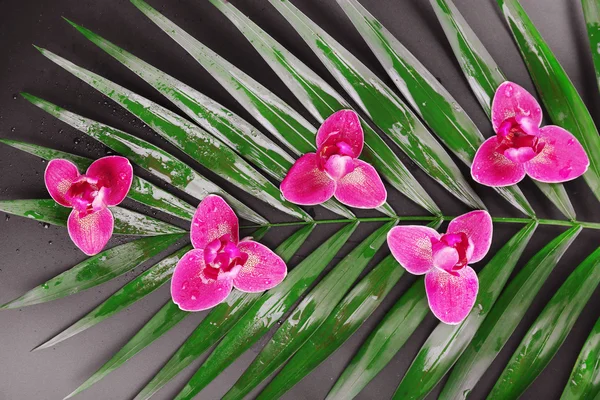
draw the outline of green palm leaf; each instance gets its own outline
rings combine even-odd
[[[40,98],[27,93],[22,93],[24,98],[60,120],[87,134],[127,158],[132,162],[147,170],[164,181],[200,200],[209,194],[217,194],[223,196],[237,213],[243,218],[259,224],[266,224],[268,221],[204,177],[187,165],[167,152],[148,142],[119,130],[73,113]]]
[[[298,207],[290,203],[282,201],[279,189],[223,143],[205,131],[165,108],[126,89],[96,74],[77,66],[65,59],[47,50],[39,48],[38,50],[46,57],[121,105],[174,145],[210,170],[237,186],[277,209],[292,216],[306,220],[311,220],[310,216]]]
[[[461,323],[457,325],[447,325],[441,322],[430,335],[408,369],[394,395],[395,399],[422,399],[434,388],[462,354],[481,325],[500,294],[537,227],[536,223],[532,222],[525,227],[500,249],[478,275],[480,283],[478,297],[473,309],[467,318]]]
[[[453,369],[447,382],[440,395],[440,399],[447,399],[466,398],[477,382],[502,348],[515,329],[548,276],[581,231],[581,227],[577,226],[568,230],[551,241],[528,262],[502,293]]]
[[[191,220],[196,209],[184,201],[151,183],[139,177],[134,175],[131,187],[128,196],[129,198],[154,209],[187,220]],[[41,158],[48,161],[57,158],[66,159],[74,163],[81,172],[85,171],[93,161],[92,159],[29,143],[6,139],[0,139],[0,142]]]
[[[194,89],[157,69],[85,28],[67,20],[73,26],[86,37],[139,76],[168,98],[198,124],[214,136],[225,143],[243,157],[277,180],[282,181],[295,160],[276,144],[247,122],[226,108]],[[323,206],[339,215],[349,218],[355,218],[354,214],[335,201],[327,201]]]
[[[597,82],[599,88],[600,90],[600,54],[597,52],[600,47],[600,5],[597,0],[582,0],[583,11],[586,24],[591,51],[591,55],[595,69]]]
[[[235,8],[231,3],[220,0],[210,0],[214,5],[227,16],[244,35],[275,72],[313,116],[317,121],[322,122],[337,110],[353,108],[332,87],[279,43]],[[303,131],[303,135],[311,139],[309,151],[314,151],[314,134],[316,130],[295,111],[270,91],[223,59],[216,57],[222,67],[217,72],[224,77],[218,80],[247,110],[261,120],[270,122],[266,127],[271,126],[276,135],[286,135],[287,125],[278,121],[291,121]],[[440,215],[441,211],[431,198],[391,149],[366,121],[361,120],[365,137],[365,145],[361,158],[373,165],[391,185],[410,199],[433,214]],[[203,62],[203,66],[215,75],[217,71],[214,63]],[[261,102],[253,101],[262,98],[276,104],[262,106]],[[234,84],[243,79],[244,86]],[[251,98],[247,92],[253,91]]]
[[[426,68],[377,20],[363,7],[355,0],[337,0],[341,6],[386,70],[395,84],[413,108],[432,130],[454,154],[470,167],[477,150],[484,140],[484,136],[455,99],[450,94]],[[534,216],[534,212],[526,198],[517,186],[502,188],[494,188],[514,206],[527,215]]]
[[[491,106],[495,91],[502,82],[507,80],[494,60],[472,30],[451,0],[430,0],[433,7],[453,50],[456,57],[473,91],[487,115],[491,118]],[[562,213],[570,219],[576,219],[575,211],[563,185],[559,184],[548,184],[532,180],[536,185],[556,206]]]
[[[424,66],[356,0],[337,0],[415,112],[370,70],[287,0],[271,0],[370,120],[361,120],[365,134],[364,160],[372,164],[393,187],[434,215],[425,216],[398,215],[387,203],[379,209],[386,217],[358,217],[335,201],[323,205],[342,218],[315,221],[302,209],[285,201],[277,187],[299,154],[314,151],[316,126],[275,94],[198,41],[141,0],[131,2],[195,58],[276,140],[207,96],[82,27],[69,21],[78,31],[169,99],[188,119],[41,48],[44,55],[125,108],[182,151],[231,185],[241,199],[251,195],[297,221],[270,222],[179,159],[145,140],[71,112],[24,92],[28,101],[114,150],[156,177],[199,200],[212,193],[223,196],[241,218],[251,223],[240,227],[258,237],[285,227],[299,227],[275,250],[287,263],[320,224],[345,224],[299,263],[279,286],[260,295],[235,291],[222,303],[214,307],[135,399],[149,399],[213,345],[217,345],[176,398],[192,398],[279,323],[274,335],[224,398],[243,398],[280,367],[284,367],[257,397],[279,398],[339,348],[378,307],[405,272],[389,255],[354,285],[382,244],[389,229],[402,220],[435,225],[454,218],[443,213],[384,140],[391,139],[423,170],[469,207],[485,208],[433,132],[453,154],[468,166],[484,137],[467,114]],[[454,366],[439,398],[465,398],[508,340],[553,269],[583,228],[600,230],[600,222],[579,222],[563,185],[536,184],[570,221],[539,219],[518,187],[498,189],[499,194],[530,218],[493,217],[493,223],[523,224],[522,229],[492,257],[480,274],[480,289],[476,306],[460,325],[437,324],[398,386],[394,398],[424,398]],[[37,348],[49,348],[113,316],[168,282],[179,259],[190,247],[170,248],[189,232],[151,217],[115,206],[115,233],[147,237],[114,247],[86,260],[1,307],[14,308],[53,300],[94,287],[142,265],[169,248],[169,252],[73,324]],[[532,326],[492,391],[491,398],[514,398],[521,394],[555,355],[600,280],[600,248],[571,274]],[[593,160],[585,179],[600,199],[600,158],[592,151],[600,142],[590,116],[556,59],[516,0],[498,0],[551,117],[577,135]],[[352,399],[390,362],[429,313],[423,281],[418,278],[378,324],[329,392],[327,399]],[[210,0],[241,32],[317,122],[351,105],[326,81],[227,1]],[[430,0],[472,89],[489,117],[492,96],[504,75],[450,0]],[[118,352],[68,397],[82,393],[191,315],[169,300]],[[598,323],[582,350],[562,398],[594,397],[600,390]],[[128,197],[151,208],[189,221],[195,211],[189,203],[136,176]],[[0,210],[64,227],[70,211],[51,200],[0,200]],[[509,283],[509,278],[537,227],[548,225],[569,228],[534,255]],[[93,160],[42,146],[1,138],[3,143],[42,158],[67,158],[84,171]],[[323,273],[361,223],[384,223],[356,246],[327,273]],[[582,0],[592,46],[597,42],[598,4]]]
[[[258,300],[223,339],[182,390],[178,396],[185,397],[192,397],[199,392],[238,357],[255,343],[286,313],[317,278],[349,238],[359,224],[355,222],[344,227],[331,237],[295,267],[281,284],[268,292]]]
[[[468,184],[453,161],[442,147],[433,137],[415,114],[401,101],[399,97],[363,64],[325,32],[287,1],[269,1],[278,10],[295,29],[345,89],[378,126],[421,168],[464,203],[474,208],[485,209],[484,205]]]
[[[175,267],[182,256],[193,247],[187,246],[169,256],[150,268],[128,283],[112,295],[105,301],[75,323],[49,340],[37,347],[36,350],[39,350],[52,347],[65,340],[88,329],[128,307],[151,293],[170,280],[172,274]]]
[[[549,302],[533,324],[523,339],[488,397],[490,399],[514,399],[518,398],[546,366],[559,349],[594,291],[600,282],[600,247],[583,261],[567,279]]]
[[[393,221],[381,227],[364,240],[330,271],[326,277],[305,297],[258,355],[232,388],[222,399],[229,399],[243,398],[266,378],[286,362],[315,332],[326,320],[329,315],[385,241],[388,231],[397,223]],[[191,397],[180,394],[179,399]]]
[[[354,398],[389,362],[400,349],[427,315],[429,311],[423,279],[418,279],[395,304],[369,336],[329,393],[326,399],[337,399],[342,400]]]
[[[190,313],[180,310],[173,302],[169,301],[120,351],[66,398],[71,397],[85,390],[119,367],[140,351],[180,322]],[[245,293],[235,290],[224,302],[211,310],[186,342],[191,344],[191,351],[198,356],[225,335],[237,321],[260,296],[260,294]],[[312,224],[298,230],[277,247],[276,251],[287,263],[306,240],[314,228]],[[184,360],[178,360],[177,367],[181,366],[181,370],[186,365]],[[194,359],[195,357],[186,353],[186,357]]]
[[[18,308],[50,301],[74,294],[106,282],[135,268],[161,252],[179,240],[185,237],[185,234],[173,234],[139,239],[135,241],[114,247],[89,258],[12,301],[3,305],[4,309]]]
[[[560,399],[565,400],[595,399],[600,392],[600,318],[594,326],[582,349],[576,362],[568,382]]]
[[[584,147],[590,160],[590,168],[583,176],[587,183],[599,201],[600,198],[600,135],[589,112],[571,81],[545,41],[517,0],[497,0],[510,28],[539,94],[552,121],[572,133]]]
[[[25,200],[8,200],[0,201],[0,211],[19,216],[33,219],[48,224],[66,227],[68,217],[72,209],[61,206],[52,199],[27,199]],[[184,230],[165,222],[156,219],[152,217],[119,207],[110,207],[114,218],[114,233],[124,235],[147,236],[152,236],[174,234],[185,232]]]
[[[367,319],[381,303],[393,287],[403,275],[405,271],[391,255],[389,255],[375,267],[347,294],[305,344],[299,349],[285,366],[258,396],[259,399],[278,398],[295,385],[342,345]],[[433,228],[438,228],[442,220],[437,220],[427,225]]]

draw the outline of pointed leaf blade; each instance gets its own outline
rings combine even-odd
[[[144,238],[111,248],[87,259],[68,270],[60,274],[41,285],[29,291],[22,296],[2,306],[2,308],[12,309],[50,301],[74,294],[101,284],[130,271],[175,243],[185,237],[185,233]]]
[[[369,336],[338,379],[326,398],[342,400],[351,399],[357,396],[362,389],[385,367],[402,347],[415,330],[429,313],[429,308],[425,292],[423,279],[418,279],[401,297]]]
[[[226,144],[247,160],[277,180],[282,182],[295,160],[275,143],[247,122],[228,109],[189,86],[165,73],[113,44],[91,31],[68,20],[66,20],[87,38],[121,63],[164,95],[193,120],[211,134]],[[356,217],[349,210],[340,204],[330,200],[322,205],[334,212],[347,218]]]
[[[345,89],[379,127],[421,168],[456,197],[469,206],[479,209],[485,208],[484,204],[470,187],[454,162],[412,111],[404,104],[400,98],[363,64],[324,31],[304,15],[288,1],[268,0],[278,10],[295,29]]]
[[[133,163],[138,165],[164,181],[200,200],[209,194],[218,194],[225,198],[240,217],[258,224],[266,224],[268,221],[219,187],[198,173],[188,165],[171,155],[167,152],[148,142],[119,130],[73,113],[40,98],[27,93],[22,93],[22,96],[36,106],[42,109],[60,120],[85,133],[127,158]]]
[[[455,99],[451,95],[427,69],[376,19],[363,7],[355,0],[337,0],[340,5],[390,76],[392,80],[413,108],[432,130],[454,154],[470,167],[477,150],[484,141],[484,137],[477,127]],[[534,211],[522,192],[517,186],[506,188],[497,188],[498,192],[514,206],[527,215],[534,216]]]
[[[423,399],[434,388],[455,363],[466,348],[488,314],[502,290],[535,231],[537,223],[531,222],[506,243],[494,256],[478,275],[479,279],[479,292],[474,308],[464,321],[457,325],[438,324],[421,348],[399,385],[394,395],[395,398],[410,399]]]
[[[156,132],[207,168],[235,185],[282,212],[295,217],[311,221],[311,217],[298,207],[288,202],[283,201],[279,189],[223,143],[202,129],[167,109],[118,85],[111,81],[74,64],[67,60],[45,49],[39,48],[40,52],[49,59],[116,102],[144,122]]]
[[[570,275],[555,294],[530,328],[511,358],[489,396],[492,399],[518,398],[543,370],[557,352],[569,333],[584,307],[600,282],[600,247],[583,261]]]
[[[235,290],[224,302],[213,308],[172,358],[179,360],[175,367],[180,371],[187,366],[186,361],[192,362],[195,358],[187,354],[183,357],[177,357],[183,353],[182,348],[199,355],[219,340],[249,308],[261,294],[244,293]],[[170,300],[126,345],[95,373],[67,397],[71,397],[85,390],[116,369],[179,323],[190,313],[181,310]],[[276,248],[276,252],[284,261],[288,262],[306,240],[314,228],[313,224],[304,227],[295,232]],[[163,385],[152,385],[157,381],[155,377],[142,391],[136,398],[148,398]]]
[[[135,400],[148,399],[152,396],[179,373],[188,366],[229,331],[259,298],[262,294],[245,293],[235,308],[230,308],[217,322],[209,315],[198,326],[157,374],[138,394]],[[300,229],[282,243],[275,251],[284,261],[288,262],[306,240],[314,228],[313,223]]]
[[[492,100],[496,90],[506,79],[499,67],[460,13],[451,0],[429,0],[434,10],[465,76],[480,104],[490,118]],[[564,187],[562,184],[547,184],[533,180],[536,185],[556,206],[562,213],[570,219],[576,219],[576,214]],[[509,194],[510,188],[497,188],[498,192],[506,199]]]
[[[583,346],[575,364],[570,377],[560,399],[565,400],[595,399],[600,392],[600,367],[597,362],[600,358],[600,318],[594,326],[591,332]]]
[[[295,303],[317,278],[346,242],[357,227],[358,222],[347,225],[333,235],[307,257],[291,271],[283,282],[260,298],[223,339],[177,396],[191,398],[197,394],[238,357],[260,339]]]
[[[152,208],[183,219],[191,220],[195,211],[194,207],[173,195],[151,183],[135,175],[134,175],[131,187],[127,197]],[[88,158],[29,143],[6,139],[0,139],[0,142],[41,158],[48,161],[56,158],[66,159],[74,163],[81,172],[85,171],[94,160]]]
[[[173,271],[181,257],[193,247],[186,246],[148,269],[110,296],[109,298],[79,320],[46,342],[36,348],[36,350],[52,347],[65,340],[90,328],[108,318],[118,313],[151,293],[170,280]]]
[[[268,399],[279,398],[307,375],[339,348],[365,322],[403,275],[405,271],[398,263],[393,256],[389,255],[371,270],[344,298],[335,308],[323,323],[259,395],[257,399]],[[428,226],[435,228],[441,224],[442,219],[431,222]]]
[[[561,234],[550,242],[531,259],[527,263],[509,284],[498,299],[468,346],[454,367],[440,395],[440,399],[448,399],[465,398],[470,392],[512,334],[536,295],[554,268],[576,238],[581,230],[581,226],[575,226]]]
[[[385,241],[389,230],[397,223],[393,221],[381,227],[364,240],[357,246],[324,277],[322,281],[305,297],[249,366],[231,389],[225,395],[223,399],[239,399],[247,395],[258,385],[281,366],[285,364],[289,359],[318,329],[324,322],[375,254]]]
[[[598,48],[600,48],[600,4],[595,0],[582,0],[583,13],[585,19],[589,42],[591,50],[591,54],[596,74],[597,83],[600,90],[600,55],[598,52]]]
[[[336,111],[353,108],[332,87],[257,25],[238,10],[229,2],[221,0],[210,0],[235,25],[297,98],[320,123]],[[390,184],[410,199],[433,214],[441,214],[440,209],[385,142],[366,121],[361,120],[365,138],[365,144],[361,158],[374,166]],[[240,90],[238,86],[232,84],[233,80],[220,79],[220,81],[237,100],[251,113],[262,116],[262,120],[270,120],[275,117],[268,112],[268,108],[259,106],[256,102],[248,101],[245,91]],[[224,72],[235,71],[236,78],[247,82],[245,88],[253,87],[255,97],[267,98],[274,102],[275,95],[227,62],[219,58],[220,63],[225,66]],[[292,109],[279,106],[281,118],[292,119],[300,122],[303,118]],[[214,66],[208,63],[204,66],[214,73]],[[315,127],[311,131],[314,139]],[[280,104],[284,102],[279,99],[277,103]],[[272,124],[274,130],[278,125]],[[304,122],[301,126],[308,126]]]
[[[583,177],[599,201],[600,199],[600,136],[589,111],[561,65],[518,1],[514,0],[496,0],[500,6],[544,105],[553,122],[572,133],[583,146],[590,160],[590,167]]]
[[[72,209],[61,206],[52,199],[24,199],[22,200],[8,200],[0,201],[0,211],[54,225],[66,227],[68,217]],[[126,209],[119,207],[110,207],[114,217],[114,234],[142,236],[151,236],[181,233],[186,231],[175,226],[148,216]]]

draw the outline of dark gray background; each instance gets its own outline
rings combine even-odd
[[[0,135],[94,157],[105,155],[107,149],[28,104],[16,94],[26,90],[81,114],[132,132],[182,155],[104,97],[41,56],[30,44],[38,44],[168,107],[174,107],[134,75],[90,43],[61,19],[64,15],[89,28],[252,120],[187,54],[126,1],[58,0],[3,1],[0,16]],[[25,309],[0,311],[0,399],[62,399],[114,354],[169,298],[167,286],[112,318],[54,348],[33,353],[29,351],[72,323],[133,277],[133,273],[79,295]],[[1,215],[0,220],[0,303],[6,302],[84,259],[61,227],[45,227],[31,220]],[[486,135],[491,135],[489,123],[469,90],[427,0],[362,0],[363,4],[433,72],[466,109]],[[152,4],[193,35],[301,110],[300,105],[239,33],[208,1],[186,0],[175,1],[151,0]],[[575,84],[598,122],[598,97],[579,0],[521,0]],[[82,399],[124,399],[133,397],[158,370],[206,313],[192,316],[118,370],[77,398]],[[532,90],[530,79],[496,5],[493,0],[462,0],[455,2],[510,79]],[[489,391],[531,323],[571,271],[599,244],[598,231],[583,231],[546,283],[515,333],[473,393],[472,398],[482,398]],[[374,325],[415,279],[406,275],[365,325],[334,355],[284,397],[291,399],[322,399]],[[559,398],[582,344],[600,313],[596,291],[558,354],[527,392],[524,398],[546,399]],[[45,164],[36,158],[4,146],[0,148],[0,199],[48,197],[42,179]],[[299,0],[295,3],[390,84],[386,74],[334,1]],[[336,83],[292,29],[265,0],[237,1],[236,5],[331,83]],[[396,357],[358,397],[364,399],[390,398],[407,367],[437,321],[430,315]],[[257,345],[202,392],[202,398],[214,399],[225,393],[261,348]],[[566,185],[581,220],[598,221],[598,205],[581,179]],[[458,214],[467,210],[408,162],[411,168],[447,215]],[[562,218],[552,205],[528,182],[522,188],[541,217]],[[517,212],[487,188],[474,186],[495,216],[518,216]],[[516,270],[563,229],[540,226]],[[291,263],[292,267],[336,229],[335,225],[318,229]],[[172,398],[195,371],[198,361],[155,397],[159,399]],[[400,214],[413,215],[424,212],[394,192],[389,201]],[[515,225],[497,225],[492,252],[498,249],[519,227]],[[339,255],[343,255],[377,226],[364,224]],[[279,230],[266,236],[265,243],[274,246],[284,237]],[[271,218],[282,219],[254,201],[247,200]],[[327,213],[317,210],[318,217],[328,217]]]

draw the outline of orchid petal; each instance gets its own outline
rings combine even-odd
[[[568,181],[576,178],[585,173],[589,165],[589,160],[585,151],[582,146],[572,134],[560,127],[549,125],[540,129],[539,139],[543,142],[544,146],[539,154],[534,158],[525,164],[525,171],[534,179],[542,182],[551,183],[556,183]]]
[[[65,196],[71,185],[71,184],[79,175],[77,167],[69,161],[62,159],[53,159],[48,164],[45,171],[44,178],[45,184],[48,191],[52,198],[59,204],[66,207],[71,207],[71,203]]]
[[[348,156],[332,155],[326,162],[324,167],[325,171],[329,177],[335,181],[337,181],[354,170],[355,166],[354,158]]]
[[[349,145],[352,152],[352,157],[356,158],[361,154],[364,143],[364,133],[357,113],[351,110],[340,110],[329,116],[323,123],[317,132],[316,139],[317,148],[320,148],[329,139],[333,139],[333,143],[340,142],[344,142]]]
[[[439,241],[440,235],[438,232],[431,228],[423,226],[398,226],[391,229],[387,236],[387,242],[393,256],[407,271],[413,274],[420,275],[424,274],[431,270],[433,265],[432,244],[432,240]]]
[[[196,249],[203,249],[210,243],[226,235],[229,235],[228,240],[237,244],[239,237],[239,224],[237,216],[224,199],[216,195],[209,195],[202,200],[197,209],[192,220],[190,236],[192,244]]]
[[[354,162],[354,170],[337,181],[337,185],[334,195],[340,202],[346,205],[357,208],[375,208],[380,206],[385,203],[387,197],[387,193],[384,185],[379,175],[373,166],[361,160],[356,159]]]
[[[230,293],[232,289],[232,279],[223,278],[215,279],[207,278],[202,271],[207,267],[204,261],[204,252],[200,249],[193,249],[185,254],[179,261],[173,273],[171,284],[171,295],[174,303],[178,305],[181,310],[188,311],[199,311],[211,308],[222,302]]]
[[[542,121],[542,113],[541,108],[538,102],[529,92],[519,85],[508,81],[501,84],[496,90],[492,104],[491,118],[494,130],[497,132],[501,124],[508,119],[515,118],[522,121],[521,124],[532,125],[539,127]],[[524,122],[521,118],[528,118],[530,122]]]
[[[481,210],[476,210],[457,217],[450,222],[447,231],[449,233],[465,233],[470,241],[473,245],[473,252],[469,259],[469,263],[477,262],[484,258],[489,250],[492,241],[493,227],[491,216],[487,211]]]
[[[320,204],[331,198],[335,190],[336,184],[324,171],[319,170],[317,155],[314,153],[307,153],[299,158],[291,168],[280,186],[283,196],[290,202],[302,205],[313,205]]]
[[[128,159],[120,156],[108,156],[97,160],[92,163],[86,172],[86,176],[97,179],[99,186],[104,187],[108,189],[104,201],[107,206],[115,206],[121,203],[127,195],[131,186],[133,178],[133,169]]]
[[[103,249],[112,235],[114,226],[114,221],[112,213],[109,209],[105,208],[99,211],[90,213],[82,212],[74,209],[69,215],[67,225],[69,235],[71,239],[79,249],[89,256],[97,254]]]
[[[425,276],[425,287],[430,308],[436,317],[441,321],[447,324],[455,325],[463,321],[470,312],[476,300],[478,289],[478,279],[474,270],[471,267],[467,266],[459,270],[450,273],[440,269],[434,268]]]
[[[497,151],[499,145],[497,137],[491,137],[482,144],[475,155],[471,169],[472,176],[475,181],[484,185],[496,187],[510,186],[522,180],[525,175],[525,167],[521,164],[515,163],[502,154]]]
[[[278,285],[285,277],[287,273],[287,267],[284,261],[270,249],[260,243],[249,240],[240,242],[238,247],[241,252],[247,254],[248,258],[233,281],[234,287],[241,291],[254,293],[264,291],[272,288]]]

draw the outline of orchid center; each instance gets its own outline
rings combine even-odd
[[[467,265],[473,253],[474,247],[472,242],[464,232],[458,233],[448,233],[441,236],[439,240],[432,239],[432,248],[433,262],[434,266],[456,275],[456,271],[460,270]]]
[[[332,134],[321,146],[318,151],[318,166],[320,170],[325,171],[330,178],[334,180],[339,180],[354,170],[354,155],[352,147],[347,143],[343,141],[337,141],[336,139],[337,134]]]
[[[545,143],[538,138],[539,129],[535,123],[529,118],[525,117],[513,117],[505,120],[498,129],[497,136],[500,143],[498,151],[512,161],[518,163],[524,163],[536,157],[541,152],[544,147]]]
[[[204,260],[207,267],[203,271],[205,278],[216,280],[226,278],[234,278],[248,259],[248,255],[240,251],[236,243],[232,241],[230,235],[226,234],[208,244],[204,250]]]
[[[67,198],[71,201],[73,208],[81,212],[92,213],[100,210],[106,207],[105,199],[108,194],[109,189],[99,183],[98,179],[89,177],[85,175],[81,175],[74,181],[72,183],[65,196]]]

